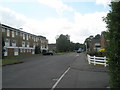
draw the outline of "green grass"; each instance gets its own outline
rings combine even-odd
[[[1,65],[0,63],[0,67],[2,64],[2,66],[7,65],[20,63],[21,63],[25,62],[21,60],[10,60],[4,59],[3,58],[2,63],[0,61]]]
[[[24,54],[24,55],[12,56],[6,56],[3,58],[7,59],[16,58],[17,56],[17,58],[21,57],[25,57],[36,56],[40,56],[42,54]]]

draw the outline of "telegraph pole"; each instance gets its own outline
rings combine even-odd
[[[0,60],[2,60],[2,26],[0,22]]]
[[[86,47],[86,54],[87,52],[87,42],[85,43]]]
[[[2,89],[2,65],[1,67],[2,63],[2,26],[0,22],[0,90]]]

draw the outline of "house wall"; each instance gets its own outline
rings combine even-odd
[[[52,51],[56,51],[56,44],[48,44],[48,50]]]
[[[46,37],[42,38],[36,35],[21,31],[21,30],[16,29],[9,26],[3,25],[2,23],[2,30],[3,28],[2,34],[4,38],[4,40],[5,42],[7,38],[8,39],[10,40],[10,44],[9,46],[5,46],[3,47],[8,50],[6,52],[8,53],[5,55],[9,56],[12,56],[17,55],[17,51],[18,53],[18,55],[29,54],[34,54],[35,46],[35,45],[42,46],[41,50],[42,48],[47,49],[47,46],[48,42],[46,38],[44,38]],[[10,30],[10,36],[7,36],[7,30]],[[12,32],[14,32],[14,37],[12,37]],[[22,42],[25,42],[25,46],[23,46]],[[13,41],[16,42],[16,46],[14,42],[14,47],[13,45]],[[17,36],[16,34],[17,31]],[[41,43],[42,42],[44,43]]]
[[[105,47],[107,44],[104,34],[101,34],[101,48],[105,48]]]

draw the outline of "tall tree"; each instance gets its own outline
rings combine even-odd
[[[111,11],[108,13],[106,18],[104,18],[105,21],[107,25],[108,31],[107,36],[108,41],[109,39],[109,43],[106,49],[107,50],[107,54],[109,58],[109,62],[110,78],[110,87],[113,88],[120,88],[120,1],[118,2],[111,2],[110,7],[111,7]]]
[[[70,41],[69,35],[65,35],[61,34],[56,40],[56,46],[58,51],[61,52],[65,52],[69,51]]]

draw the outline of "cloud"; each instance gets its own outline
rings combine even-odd
[[[79,41],[83,43],[87,36],[88,37],[91,35],[101,34],[101,30],[102,31],[106,30],[106,25],[103,21],[102,17],[105,17],[107,14],[107,12],[99,12],[87,14],[82,14],[78,12],[75,12],[74,15],[74,19],[73,28],[71,32],[73,34],[70,34],[74,36],[70,38],[73,39],[75,36],[76,39],[75,40],[79,42]]]
[[[61,14],[65,11],[70,11],[70,12],[74,10],[72,7],[70,7],[62,2],[61,0],[38,0],[38,2],[45,5],[55,9],[57,13],[57,14]]]
[[[3,23],[8,23],[8,24],[17,28],[19,28],[23,26],[26,22],[24,21],[26,21],[26,17],[23,15],[17,13],[8,8],[2,7],[0,7],[0,11],[1,15],[0,13],[0,19],[1,21],[0,22]]]
[[[0,19],[3,24],[6,24],[12,27],[19,28],[23,28],[24,31],[34,34],[39,35],[45,36],[49,41],[49,43],[55,43],[55,38],[57,35],[64,34],[69,34],[72,42],[78,42],[83,43],[85,39],[91,35],[94,35],[102,33],[100,32],[106,30],[105,26],[107,25],[102,21],[102,17],[107,15],[107,12],[99,12],[87,14],[82,14],[78,12],[74,12],[73,21],[70,21],[67,17],[61,18],[47,18],[43,20],[42,21],[29,18],[28,18],[21,14],[17,13],[13,11],[8,8],[0,7]]]
[[[100,4],[105,6],[106,7],[109,3],[110,5],[111,0],[96,0],[96,4]]]

